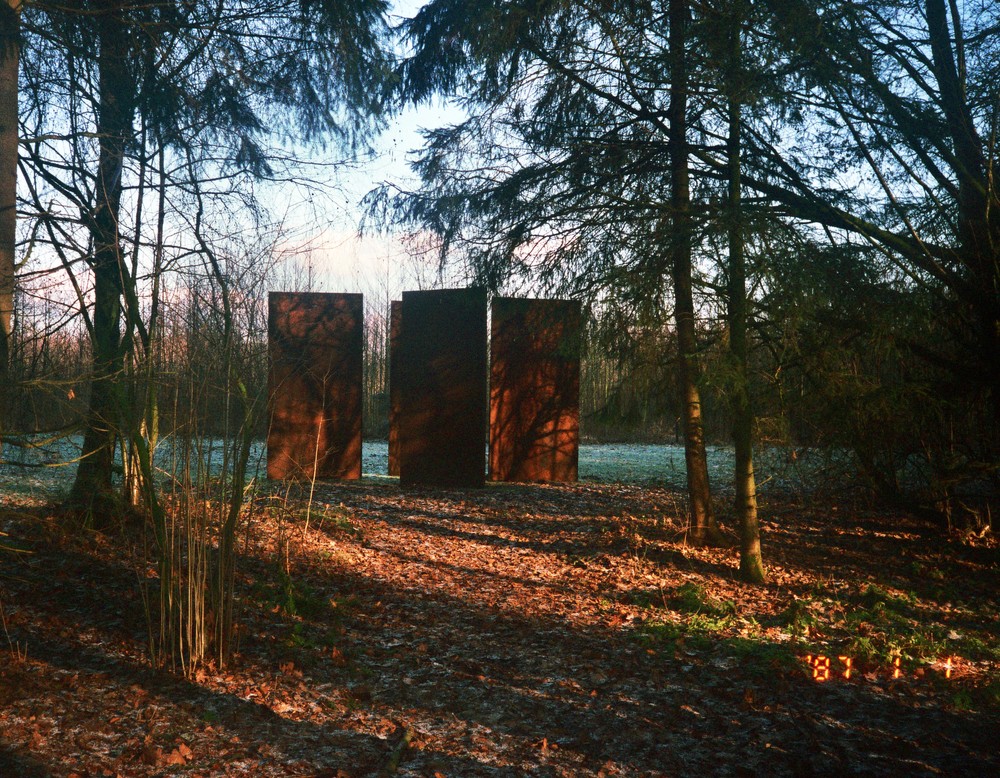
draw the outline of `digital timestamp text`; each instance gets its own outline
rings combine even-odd
[[[850,680],[858,675],[859,669],[856,665],[853,658],[849,656],[839,656],[833,657],[808,654],[804,658],[814,681],[821,682],[836,680]],[[940,674],[946,679],[951,679],[957,657],[949,656],[934,665]],[[895,656],[886,670],[890,678],[894,680],[903,678],[905,673],[900,656]]]

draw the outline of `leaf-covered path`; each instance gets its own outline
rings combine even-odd
[[[37,508],[0,513],[5,538],[0,594],[10,640],[0,660],[0,774],[25,775],[398,775],[987,774],[1000,772],[997,585],[1000,577],[996,545],[964,543],[904,517],[772,497],[766,508],[765,539],[772,580],[765,588],[737,583],[735,550],[687,547],[675,492],[623,485],[497,486],[465,492],[407,491],[378,480],[355,485],[320,485],[306,516],[303,498],[277,494],[263,501],[250,523],[241,561],[241,636],[238,656],[225,673],[207,669],[189,681],[148,669],[137,571],[121,560],[120,541],[106,538],[65,540]],[[802,655],[832,656],[830,681],[814,682]],[[853,656],[849,680],[838,656]]]

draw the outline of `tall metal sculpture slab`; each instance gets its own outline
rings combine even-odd
[[[578,476],[580,358],[582,314],[580,304],[574,301],[495,298],[492,303],[489,477],[496,481],[576,481]]]
[[[272,292],[269,296],[269,424],[267,444],[267,472],[270,479],[301,478],[357,479],[361,474],[362,415],[363,296],[358,294],[294,293]]]
[[[398,424],[400,481],[402,485],[481,486],[485,480],[487,373],[486,293],[482,288],[409,292],[403,294],[399,357],[400,410]]]
[[[390,301],[389,351],[389,428],[388,451],[388,476],[399,476],[399,433],[400,395],[399,357],[400,349],[400,337],[402,325],[402,301]]]

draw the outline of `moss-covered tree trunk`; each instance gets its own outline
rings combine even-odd
[[[119,227],[125,145],[133,130],[134,89],[130,77],[127,58],[128,46],[127,32],[121,14],[121,3],[109,1],[100,4],[96,25],[98,33],[98,130],[99,153],[94,208],[88,219],[93,245],[92,267],[94,275],[91,390],[82,455],[73,489],[73,502],[84,509],[89,523],[99,526],[111,520],[110,510],[115,501],[112,480],[114,451],[119,418],[122,374],[121,321],[123,283],[128,283],[128,269],[123,259]]]

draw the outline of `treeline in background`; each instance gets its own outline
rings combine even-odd
[[[827,278],[791,279],[757,302],[753,321],[752,388],[756,444],[790,448],[824,448],[852,455],[858,479],[845,487],[870,489],[872,496],[908,504],[929,500],[964,482],[971,495],[991,487],[990,473],[976,464],[987,460],[991,432],[986,411],[965,393],[949,387],[950,376],[921,359],[919,337],[935,338],[934,318],[901,299],[896,306],[884,280],[858,286],[856,298],[842,295],[844,275],[861,269],[843,264],[830,268]],[[676,340],[670,324],[642,326],[622,319],[623,311],[596,303],[589,308],[581,368],[581,435],[583,442],[683,444],[676,370]],[[161,322],[151,361],[130,390],[138,395],[154,394],[159,436],[224,436],[243,421],[234,417],[234,400],[218,368],[226,334],[217,288],[209,283],[171,287],[160,300]],[[70,435],[79,430],[89,403],[90,340],[60,304],[21,292],[18,299],[11,365],[11,423],[20,434]],[[280,273],[277,262],[256,257],[253,266],[233,275],[245,280],[236,308],[239,371],[249,396],[260,406],[267,402],[267,292],[282,287],[309,289],[302,272]],[[726,446],[731,422],[726,326],[706,295],[698,335],[703,363],[702,400],[708,442]],[[384,440],[388,434],[388,296],[377,293],[366,295],[363,389],[364,437]],[[252,436],[266,437],[267,414],[258,412],[252,421]]]

